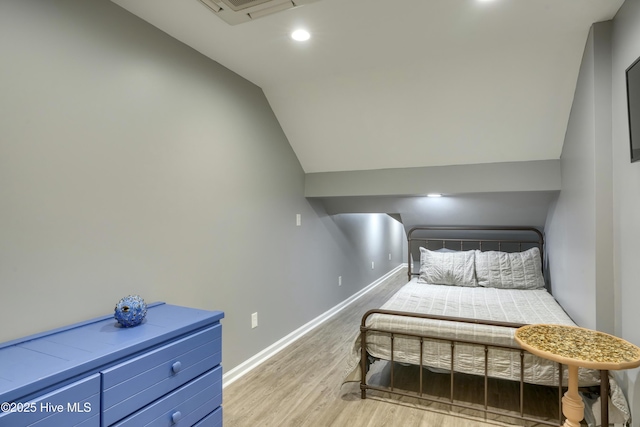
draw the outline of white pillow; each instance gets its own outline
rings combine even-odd
[[[523,252],[509,253],[504,252],[492,251],[482,252],[476,249],[475,264],[477,281],[479,286],[509,289],[540,289],[545,287],[544,277],[542,276],[540,252],[538,248],[536,247]]]
[[[476,287],[477,283],[475,276],[475,253],[473,250],[467,251],[457,251],[449,252],[431,251],[422,247],[420,249],[421,254],[419,283],[439,284]]]

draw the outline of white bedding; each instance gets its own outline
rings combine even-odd
[[[380,308],[399,311],[517,323],[545,323],[575,325],[547,290],[519,290],[422,284],[414,279],[404,286]],[[421,319],[375,314],[368,321],[367,326],[456,339],[479,341],[518,347],[514,337],[514,329],[510,328],[445,321]],[[488,372],[491,377],[515,380],[520,380],[520,353],[516,351],[490,348]],[[553,362],[526,353],[525,358],[525,382],[546,385],[558,385],[557,365]],[[454,369],[459,372],[480,375],[484,375],[484,347],[456,344]],[[423,365],[441,369],[451,369],[450,342],[427,342],[424,346]],[[419,341],[415,338],[396,336],[394,343],[394,360],[418,365],[420,361]],[[388,334],[371,332],[367,334],[367,348],[370,356],[390,360],[390,340]],[[590,370],[581,370],[580,386],[599,384],[599,374]],[[359,360],[359,342],[354,345],[352,357],[356,365]]]
[[[524,290],[420,284],[414,279],[403,287],[383,305],[381,309],[516,323],[541,323],[575,325],[553,297],[544,289]],[[515,329],[511,328],[375,314],[371,316],[366,324],[371,327],[431,335],[442,337],[502,344],[518,347],[514,337]],[[489,348],[488,373],[490,377],[520,381],[520,351]],[[558,381],[557,363],[525,353],[525,382],[544,385],[557,386]],[[477,375],[484,375],[484,347],[458,344],[455,348],[454,371]],[[451,366],[451,343],[425,340],[423,348],[423,365],[428,367],[449,370]],[[418,338],[396,336],[394,343],[394,361],[418,365],[420,362],[420,347]],[[388,334],[369,332],[367,336],[367,351],[372,357],[390,360],[390,339]],[[360,339],[357,338],[351,350],[346,381],[360,381]],[[599,384],[599,372],[580,368],[580,387]],[[617,384],[613,384],[612,393],[621,393]],[[566,386],[567,371],[565,367],[564,380]]]

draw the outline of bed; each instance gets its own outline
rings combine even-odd
[[[562,414],[554,421],[534,419],[524,413],[524,383],[558,387],[559,400],[566,383],[567,371],[556,363],[532,355],[521,349],[513,338],[515,330],[522,325],[536,323],[575,324],[547,290],[543,272],[544,247],[543,236],[537,229],[529,227],[415,227],[408,234],[408,282],[379,309],[369,310],[362,319],[360,333],[351,350],[346,381],[360,381],[361,397],[366,398],[367,390],[377,390],[402,395],[416,395],[395,388],[393,381],[393,362],[415,365],[439,372],[451,373],[450,405],[467,407],[464,403],[454,402],[454,372],[484,376],[484,413],[502,414],[487,406],[487,386],[489,377],[520,382],[520,414],[516,418],[554,425],[562,424]],[[608,425],[610,414],[613,422],[623,424],[629,422],[629,410],[622,391],[607,372],[580,369],[580,387],[599,386],[600,394],[611,398],[587,403],[586,419],[598,417],[594,425]],[[391,387],[383,388],[367,384],[366,375],[372,360],[391,360]],[[415,397],[435,400],[422,394],[423,374],[420,368],[419,391]],[[413,259],[421,260],[416,266]]]

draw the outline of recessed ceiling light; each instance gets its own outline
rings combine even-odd
[[[426,197],[435,198],[442,197],[442,194],[438,193],[430,193],[426,195],[428,196]]]
[[[310,33],[307,31],[303,29],[299,29],[294,31],[291,33],[291,38],[297,41],[305,41],[310,39]]]

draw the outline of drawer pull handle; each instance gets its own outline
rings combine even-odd
[[[174,373],[178,373],[182,369],[182,365],[180,361],[174,362],[171,368]]]
[[[172,419],[172,423],[177,424],[180,420],[182,417],[182,415],[180,411],[176,411],[176,412],[172,414],[171,419]]]

